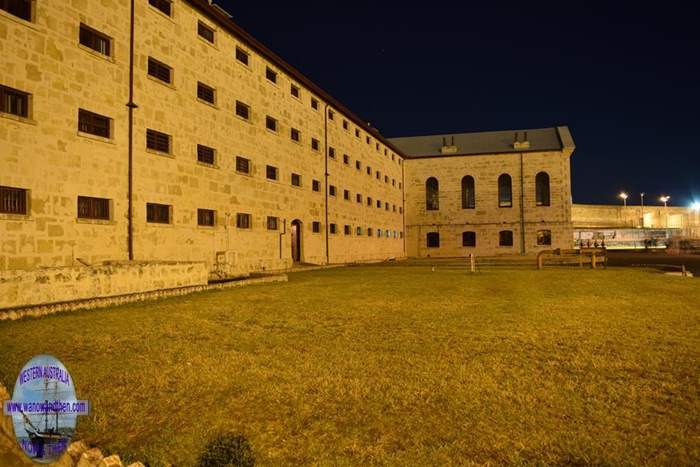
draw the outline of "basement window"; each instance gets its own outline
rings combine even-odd
[[[0,85],[0,112],[15,115],[24,118],[29,118],[29,94],[15,89]]]
[[[149,0],[149,4],[163,13],[168,16],[172,16],[172,0]]]
[[[83,219],[110,220],[110,200],[108,199],[90,197],[82,196],[78,196],[77,203],[77,218]]]
[[[111,39],[107,36],[89,27],[84,24],[80,24],[79,35],[79,40],[80,44],[108,57],[111,57]]]
[[[4,186],[0,186],[0,213],[7,214],[24,215],[28,215],[28,190],[24,189]]]
[[[153,203],[147,203],[146,207],[147,215],[147,222],[151,223],[170,224],[171,222],[171,206],[169,205]]]
[[[211,227],[215,226],[216,211],[209,209],[197,209],[197,214],[198,226],[206,226]]]
[[[111,138],[111,118],[96,114],[83,109],[79,109],[78,122],[78,130],[81,132],[86,133],[105,138]]]
[[[12,15],[27,21],[32,21],[32,0],[0,0],[0,9],[4,10]]]

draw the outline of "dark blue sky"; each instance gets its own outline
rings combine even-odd
[[[423,1],[421,7],[400,3],[326,2],[323,6],[305,2],[269,3],[218,0],[239,24],[388,137],[451,132],[533,128],[561,125],[570,126],[577,148],[572,161],[574,202],[618,203],[617,195],[623,188],[632,194],[631,200],[638,204],[640,190],[646,192],[646,202],[656,201],[660,194],[672,195],[671,204],[687,205],[693,197],[700,201],[700,39],[697,12],[674,2],[655,2],[655,7],[617,2],[497,3]]]

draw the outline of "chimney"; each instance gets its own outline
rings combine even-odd
[[[513,144],[513,148],[517,150],[522,150],[529,149],[530,147],[530,143],[528,139],[528,133],[526,130],[524,133],[523,139],[524,140],[520,141],[518,132],[515,132],[515,134]]]
[[[451,136],[451,141],[449,145],[447,143],[447,137],[442,137],[442,144],[441,151],[440,149],[441,154],[454,154],[458,152],[458,147],[455,145],[454,140],[454,136]]]

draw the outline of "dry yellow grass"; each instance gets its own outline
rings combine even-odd
[[[476,275],[417,267],[360,267],[293,274],[289,283],[207,293],[89,312],[68,313],[35,320],[0,323],[0,380],[11,389],[20,366],[33,355],[46,352],[61,358],[73,375],[80,398],[90,399],[94,412],[78,423],[78,437],[123,456],[157,465],[168,462],[184,465],[193,464],[205,443],[219,433],[232,430],[246,435],[260,464],[386,464],[419,465],[478,463],[507,464],[700,464],[700,281],[632,270],[495,271]]]

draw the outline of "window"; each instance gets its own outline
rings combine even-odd
[[[350,235],[351,233],[351,226],[346,224],[345,226],[344,224],[344,235]]]
[[[300,142],[300,132],[298,129],[292,128],[291,128],[290,132],[290,136],[293,141]]]
[[[329,226],[330,235],[331,234],[336,234],[337,232],[337,226],[335,223],[331,223]]]
[[[331,110],[329,108],[328,112],[328,116],[329,120],[334,120],[334,117],[335,113]]]
[[[0,213],[8,214],[27,215],[28,213],[28,205],[27,201],[28,195],[28,190],[24,189],[4,186],[0,186]]]
[[[197,217],[199,226],[208,226],[213,227],[215,224],[216,213],[214,210],[206,209],[197,209]]]
[[[200,162],[211,165],[214,165],[215,159],[215,151],[213,148],[197,144],[197,160]]]
[[[215,89],[201,82],[197,82],[197,96],[199,99],[207,102],[213,104],[215,103]]]
[[[552,244],[551,230],[540,230],[538,231],[537,232],[537,245],[540,246],[548,246]]]
[[[360,137],[360,133],[359,129],[355,129],[355,135],[358,139]]]
[[[367,206],[372,206],[372,199],[371,197],[367,197],[366,199],[367,203]]]
[[[236,227],[242,229],[250,229],[251,227],[251,215],[247,213],[237,213],[236,216]],[[269,217],[268,219],[268,229],[269,227]]]
[[[320,190],[320,181],[316,180],[312,180],[312,190],[316,192],[319,192]]]
[[[362,227],[358,226],[357,228],[356,226],[356,234],[357,236],[361,236],[362,234]]]
[[[430,248],[438,248],[440,245],[440,237],[438,232],[431,232],[427,233],[427,247]]]
[[[291,95],[297,98],[300,98],[300,88],[297,86],[293,84],[291,84],[290,89]]]
[[[250,116],[250,106],[240,101],[236,101],[235,107],[235,111],[236,115],[246,120],[249,120]]]
[[[245,65],[249,65],[249,56],[248,52],[245,51],[239,47],[236,47],[235,52],[235,58],[240,62]]]
[[[403,183],[399,182],[398,187],[400,190],[402,188],[402,184]]]
[[[395,204],[392,205],[393,211],[394,212],[398,211],[397,210],[397,208]]]
[[[371,176],[372,170],[370,166],[367,166],[366,169],[366,173]]]
[[[250,160],[246,158],[237,155],[236,159],[236,163],[235,167],[237,172],[248,174],[250,173]]]
[[[382,236],[382,230],[383,229],[379,228],[377,230],[377,237],[381,238]]]
[[[25,118],[29,118],[29,94],[23,92],[18,90],[0,85],[0,112],[14,115]]]
[[[507,174],[501,174],[498,179],[498,185],[499,207],[512,207],[512,184],[511,177]]]
[[[149,56],[148,61],[148,75],[149,75],[167,84],[171,84],[172,78],[172,68],[156,60]]]
[[[376,173],[376,179],[378,179],[378,181],[381,177],[380,171],[377,170]]]
[[[545,172],[541,172],[536,175],[536,206],[550,206],[550,182],[549,175]]]
[[[147,203],[146,207],[147,215],[147,222],[152,223],[171,224],[171,206],[162,204],[151,203]]]
[[[213,44],[215,40],[215,31],[211,28],[200,21],[199,20],[197,29],[198,35],[207,41]]]
[[[343,156],[343,163],[347,165],[349,165],[350,158],[349,155],[345,154]]]
[[[81,132],[90,134],[106,138],[110,138],[111,134],[110,128],[111,126],[111,119],[107,117],[96,114],[83,109],[79,109],[78,118],[78,130]]]
[[[319,101],[317,99],[313,98],[311,98],[311,105],[312,109],[317,110],[318,110],[319,105]]]
[[[268,67],[266,67],[266,78],[273,83],[277,83],[277,72]]]
[[[499,246],[513,246],[513,232],[509,230],[507,231],[500,231],[499,234]]]
[[[32,21],[32,0],[0,0],[0,9],[4,10],[13,15],[27,21]]]
[[[276,119],[270,116],[266,116],[266,127],[267,129],[272,131],[277,132],[278,123]]]
[[[376,200],[376,206],[377,208],[381,208],[382,204],[380,200]]]
[[[329,154],[329,157],[335,159],[335,148],[331,147],[330,146],[328,150]]]
[[[343,196],[345,200],[349,200],[350,198],[350,191],[346,189],[345,189],[343,193]]]
[[[474,178],[468,175],[463,177],[461,182],[462,204],[462,209],[475,209],[475,185]]]
[[[149,0],[149,4],[168,16],[171,16],[172,12],[172,0]]]
[[[311,146],[313,150],[318,151],[320,143],[318,139],[312,138],[311,142]]]
[[[384,178],[384,182],[388,184],[389,180],[389,177],[385,175]]]
[[[278,168],[268,165],[266,167],[266,178],[272,180],[277,180],[278,178]]]
[[[110,199],[97,198],[82,196],[78,196],[77,203],[77,217],[83,219],[89,219],[110,220]]]
[[[476,245],[476,233],[472,231],[466,231],[462,233],[462,246],[465,247],[475,247]]]
[[[357,195],[356,193],[356,202],[358,203],[362,203],[362,195],[358,193]]]
[[[277,217],[269,216],[267,218],[267,229],[270,230],[278,230],[278,226],[279,222]]]
[[[106,56],[111,56],[111,39],[105,35],[90,28],[84,24],[81,24],[79,31],[79,40],[80,44]]]
[[[367,229],[367,236],[371,237],[373,234],[373,229],[369,227]]]
[[[427,179],[425,186],[426,186],[426,210],[439,210],[439,186],[438,181],[435,177],[431,177]]]
[[[334,185],[330,185],[329,188],[329,195],[332,196],[336,196],[336,187]]]
[[[403,214],[403,208],[401,207],[399,207],[399,214]]]
[[[343,129],[348,130],[349,126],[349,124],[347,120],[343,120],[342,127],[343,125]]]
[[[361,162],[358,160],[356,160],[356,164],[355,165],[357,170],[361,170]]]
[[[389,203],[387,202],[385,202],[385,210],[388,211],[389,209]]]
[[[316,221],[313,221],[312,224],[312,231],[315,233],[319,233],[320,231],[320,222]]]
[[[300,187],[301,185],[301,176],[298,174],[292,173],[291,176],[291,184],[294,186]]]
[[[368,145],[371,144],[371,140],[370,136],[366,136],[366,142]]]
[[[396,186],[396,181],[393,177],[392,180],[392,186]]]
[[[146,136],[146,145],[148,149],[169,154],[170,152],[170,145],[171,139],[170,135],[156,131],[157,130],[147,129]]]

